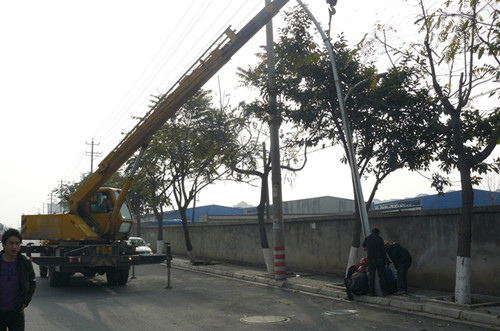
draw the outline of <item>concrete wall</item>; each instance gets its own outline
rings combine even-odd
[[[292,201],[287,201],[283,203],[283,215],[304,214],[325,214],[348,213],[353,213],[355,209],[354,208],[354,200],[332,197],[317,197],[319,198],[304,199]]]
[[[378,213],[369,215],[371,228],[378,227],[383,238],[391,242],[396,240],[409,250],[413,257],[413,262],[409,272],[409,286],[453,291],[455,282],[455,268],[457,247],[458,227],[460,219],[460,208],[447,210],[418,211],[391,213]],[[350,246],[354,219],[352,215],[332,215],[285,220],[285,238],[286,260],[288,270],[337,275],[342,275],[346,267]],[[257,221],[226,222],[222,224],[189,224],[191,239],[196,257],[265,266],[261,251]],[[472,280],[471,285],[473,293],[484,293],[500,295],[500,253],[500,207],[482,207],[475,209],[472,225]],[[164,228],[164,240],[171,243],[173,254],[187,255],[181,226],[169,226]],[[143,237],[155,248],[156,242],[156,227],[142,226]],[[272,247],[271,225],[267,223],[268,241]],[[366,256],[360,248],[359,257]]]

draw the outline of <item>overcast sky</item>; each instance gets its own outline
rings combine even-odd
[[[21,215],[46,212],[51,190],[62,181],[77,181],[81,174],[90,170],[90,144],[93,138],[97,145],[95,151],[106,155],[121,141],[121,132],[129,130],[135,125],[131,116],[141,116],[146,112],[150,95],[166,91],[228,25],[238,30],[262,7],[264,0],[164,1],[97,0],[83,1],[26,0],[22,1],[0,1],[0,107],[2,116],[0,132],[2,151],[0,174],[1,195],[0,222],[13,226],[20,226]],[[371,0],[341,1],[334,16],[333,35],[343,32],[351,43],[359,41],[365,33],[370,33],[376,23],[387,23],[397,27],[401,36],[413,32],[414,10],[412,5],[400,0]],[[349,169],[338,161],[341,155],[338,149],[331,148],[310,154],[307,168],[298,174],[293,186],[283,183],[284,201],[328,195],[352,199],[352,192]],[[262,31],[232,59],[205,87],[217,90],[218,79],[224,92],[229,94],[235,105],[249,94],[242,88],[236,88],[235,69],[255,62],[255,54],[266,41]],[[421,193],[434,193],[426,179],[420,175],[400,171],[383,181],[376,198],[381,199],[413,197]],[[243,201],[255,206],[259,199],[259,190],[248,186],[221,183],[201,192],[197,205],[217,204],[231,206]],[[327,28],[328,10],[325,0],[304,0],[318,20]],[[366,198],[372,188],[369,180],[363,182]],[[278,18],[274,23],[275,30],[283,24]],[[291,0],[287,8],[298,3]],[[101,161],[101,157],[95,160],[94,167]]]

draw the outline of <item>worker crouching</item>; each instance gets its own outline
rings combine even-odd
[[[369,281],[367,271],[368,262],[367,258],[362,258],[359,264],[350,266],[344,279],[344,283],[346,288],[347,297],[345,298],[348,300],[352,300],[354,299],[353,295],[364,295],[368,293],[369,289]]]

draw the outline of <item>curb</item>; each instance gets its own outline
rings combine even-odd
[[[399,299],[395,297],[385,297],[355,296],[355,302],[386,306],[411,312],[424,313],[454,319],[460,321],[464,321],[482,324],[486,327],[500,327],[500,314],[491,314],[487,312],[477,312],[468,310],[453,308],[441,305],[434,302],[430,303],[426,302],[417,302],[404,299]],[[172,263],[173,267],[197,271],[238,279],[270,286],[289,289],[306,293],[317,294],[333,298],[342,298],[346,295],[342,290],[324,286],[320,287],[301,284],[296,284],[285,281],[279,281],[265,277],[252,275],[236,272],[227,271],[201,266],[194,266],[188,263],[178,262],[180,263]]]

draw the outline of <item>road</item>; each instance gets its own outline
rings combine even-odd
[[[91,279],[76,275],[70,279],[69,286],[61,288],[50,288],[46,278],[37,278],[37,289],[33,300],[26,312],[26,329],[43,331],[64,330],[94,331],[135,330],[317,330],[487,330],[479,327],[423,316],[414,315],[328,298],[310,295],[202,273],[171,268],[172,289],[166,289],[166,269],[164,265],[145,265],[136,267],[134,279],[130,279],[126,286],[109,287],[106,283],[105,276],[97,276]]]

